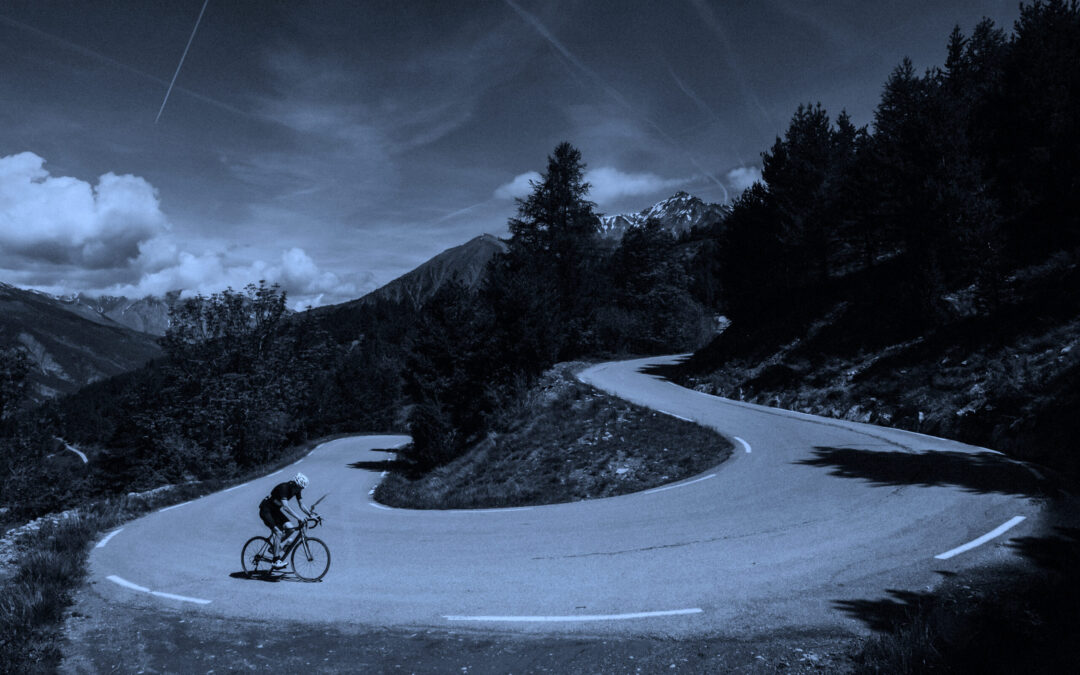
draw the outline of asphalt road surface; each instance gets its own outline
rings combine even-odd
[[[860,601],[886,598],[890,589],[925,591],[948,573],[1010,556],[1009,538],[1030,533],[1039,521],[1038,471],[977,448],[917,434],[737,403],[692,391],[639,372],[640,367],[677,357],[600,364],[581,373],[582,380],[630,401],[712,427],[735,441],[735,452],[727,462],[698,476],[641,493],[578,503],[502,510],[420,511],[388,509],[370,500],[381,474],[349,467],[351,463],[386,460],[384,449],[406,443],[407,437],[359,436],[328,442],[281,472],[143,517],[102,538],[90,555],[93,589],[107,602],[180,608],[227,617],[297,620],[359,626],[413,626],[552,633],[746,636],[787,629],[867,631],[856,615]],[[310,477],[306,503],[330,493],[318,509],[326,524],[311,533],[329,544],[334,560],[321,583],[241,579],[240,547],[250,536],[266,533],[257,513],[260,499],[299,469]]]

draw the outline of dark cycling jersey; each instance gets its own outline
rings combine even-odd
[[[302,489],[298,484],[292,481],[288,481],[277,485],[270,491],[270,500],[278,500],[285,502],[294,497],[298,499],[301,497]]]
[[[268,527],[281,529],[288,522],[288,518],[283,512],[278,503],[278,499],[283,503],[292,498],[300,499],[302,490],[295,482],[289,481],[275,486],[271,491],[269,496],[263,499],[259,506],[260,517]]]

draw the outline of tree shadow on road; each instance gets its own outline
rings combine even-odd
[[[1074,572],[1080,564],[1080,528],[1066,524],[1044,530],[1043,535],[1012,538],[1007,545],[1019,555],[1016,559],[988,567],[954,572],[938,570],[946,579],[932,591],[885,590],[887,597],[872,599],[837,599],[833,604],[836,609],[860,621],[877,634],[866,642],[857,660],[866,672],[1015,672],[1038,673],[1080,672],[1080,652],[1074,648],[1080,641],[1080,582]],[[1061,502],[1054,502],[1047,518],[1063,524],[1072,521],[1076,514]]]
[[[992,493],[1030,497],[1041,497],[1054,493],[1056,489],[1052,484],[1040,478],[1024,465],[992,452],[969,453],[945,451],[928,451],[917,453],[817,446],[814,450],[815,458],[800,460],[796,464],[833,469],[829,475],[867,480],[876,486],[892,486],[915,485],[926,487],[939,486],[953,486],[981,494]]]

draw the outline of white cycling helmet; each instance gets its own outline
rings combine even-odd
[[[293,477],[292,481],[299,485],[300,489],[306,488],[309,482],[307,477],[302,473],[298,473]]]

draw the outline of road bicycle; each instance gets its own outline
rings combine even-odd
[[[308,536],[307,531],[316,527],[322,523],[322,518],[313,512],[313,517],[309,517],[301,521],[285,541],[283,558],[290,561],[292,570],[298,577],[306,581],[318,581],[326,574],[330,566],[330,552],[328,546],[320,539]],[[242,564],[245,574],[249,577],[274,573],[285,573],[285,569],[274,569],[271,551],[271,543],[268,537],[256,536],[248,540],[242,548]]]

